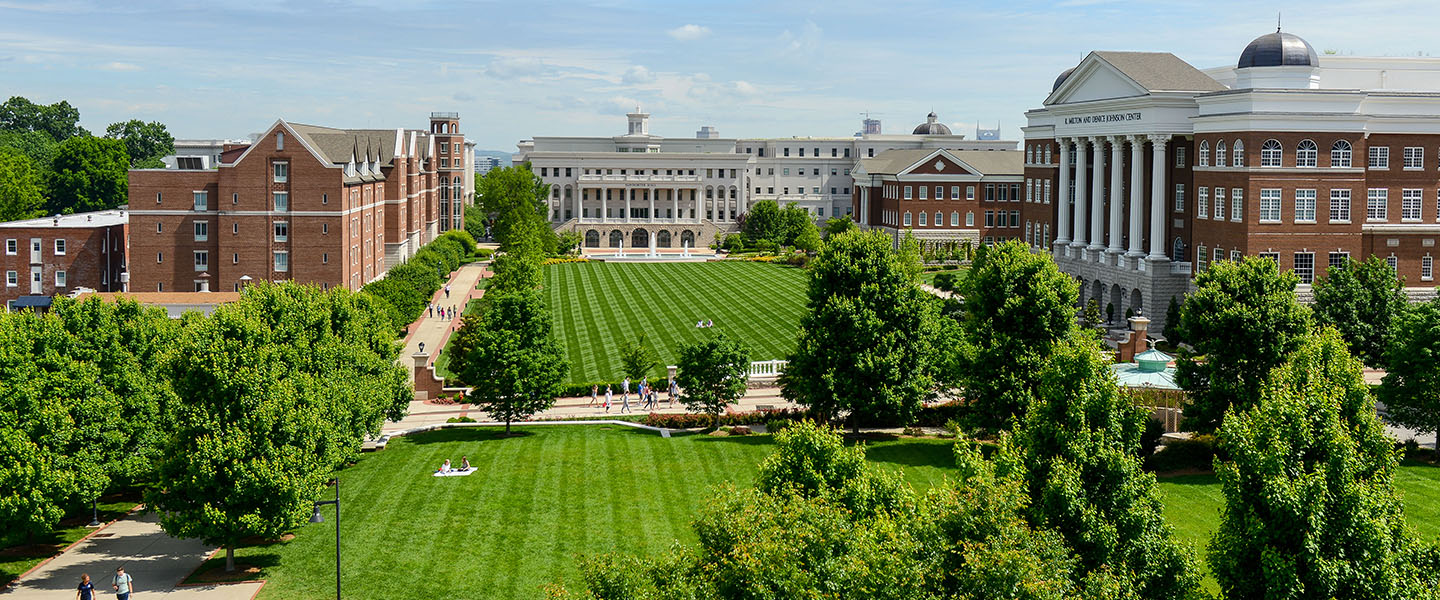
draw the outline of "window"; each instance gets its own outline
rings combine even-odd
[[[1205,270],[1207,265],[1207,246],[1201,245],[1196,248],[1196,268],[1197,272]]]
[[[1234,143],[1232,152],[1233,154],[1233,166],[1237,167],[1241,167],[1245,166],[1245,157],[1243,141],[1237,139]]]
[[[912,199],[912,186],[907,185],[903,187],[904,191],[903,195],[904,199],[908,200]]]
[[[1344,267],[1349,257],[1349,252],[1330,252],[1328,255],[1327,271],[1333,269]]]
[[[157,252],[157,264],[162,264],[163,262],[163,252]]]
[[[1186,155],[1186,149],[1183,145],[1176,148],[1175,159],[1175,168],[1185,168],[1187,164]]]
[[[1402,189],[1402,221],[1419,221],[1422,217],[1422,189]]]
[[[970,211],[967,211],[965,219],[965,225],[968,227],[973,227],[975,223],[974,213]]]
[[[1352,161],[1352,148],[1350,143],[1345,140],[1338,140],[1332,145],[1331,154],[1331,168],[1350,168]]]
[[[328,223],[322,223],[322,234],[328,234]]]
[[[1281,219],[1281,190],[1277,188],[1273,189],[1262,189],[1260,196],[1260,223],[1278,223]]]
[[[1403,149],[1403,169],[1408,170],[1421,170],[1424,168],[1423,147],[1407,147]]]
[[[1259,258],[1271,260],[1278,265],[1279,261],[1279,253],[1275,252],[1262,252],[1257,254]]]
[[[928,226],[928,213],[924,212],[920,212],[919,215],[919,223],[918,221],[919,226]]]
[[[55,286],[58,288],[62,288],[67,287],[67,271],[60,270],[55,272]]]
[[[1046,204],[1051,204],[1052,181],[1047,178],[1044,182],[1043,202]]]
[[[232,253],[232,264],[238,264],[239,262],[239,258],[238,253]]]
[[[1231,212],[1230,219],[1234,222],[1239,222],[1243,220],[1244,211],[1243,188],[1232,188],[1231,193]]]
[[[976,197],[976,186],[971,185],[966,187],[966,200],[974,201]]]
[[[1225,251],[1221,248],[1213,248],[1213,262],[1217,263],[1225,260]]]
[[[208,192],[204,191],[193,191],[194,211],[204,211],[208,210]]]
[[[1428,255],[1421,258],[1421,279],[1425,281],[1429,281],[1433,279],[1433,258]]]
[[[53,244],[54,250],[54,254],[58,256],[65,255],[67,250],[66,243],[66,239],[56,239]]]
[[[1242,257],[1242,252],[1238,250],[1234,250],[1232,249],[1229,256],[1229,260],[1233,262],[1239,262]]]
[[[280,251],[273,253],[274,266],[274,270],[278,272],[288,272],[289,265],[288,256],[288,252]]]
[[[1185,212],[1185,184],[1175,184],[1174,207],[1174,212]]]
[[[1227,166],[1228,160],[1227,144],[1223,141],[1217,141],[1215,155],[1215,166],[1220,167]]]
[[[288,240],[288,222],[278,221],[273,223],[274,235],[274,241],[279,242],[284,242]]]
[[[1020,228],[1020,211],[1016,210],[1012,210],[1010,213],[1010,228]]]
[[[950,199],[955,200],[960,200],[960,190],[959,186],[951,186],[950,191]]]
[[[1209,187],[1199,187],[1197,190],[1197,212],[1196,217],[1200,219],[1207,219],[1209,212]]]
[[[208,221],[196,221],[193,223],[194,231],[194,241],[208,241]]]
[[[958,211],[952,211],[950,218],[950,226],[955,227],[959,226],[959,215]]]
[[[1261,153],[1261,167],[1280,167],[1282,162],[1283,148],[1277,140],[1271,139],[1266,141],[1262,144]]]
[[[288,181],[288,162],[275,162],[273,165],[274,182],[279,183],[284,183]]]
[[[194,259],[194,271],[206,271],[208,268],[208,251],[193,251]]]
[[[7,239],[5,246],[5,254],[13,256],[18,254],[18,240],[14,239]]]
[[[1034,180],[1030,179],[1026,179],[1026,197],[1025,195],[1026,202],[1034,202]]]
[[[288,192],[273,192],[274,211],[281,212],[285,212],[289,211],[288,204]]]
[[[1208,140],[1200,143],[1197,149],[1197,166],[1204,167],[1209,165],[1209,160],[1210,146]]]
[[[1316,214],[1316,190],[1312,189],[1297,189],[1295,192],[1295,197],[1294,218],[1297,223],[1311,223],[1315,222]]]
[[[918,191],[919,195],[918,200],[928,200],[928,193],[929,189],[928,186],[920,186]]]
[[[790,148],[787,147],[783,149],[783,156],[787,157],[790,156]]]
[[[1394,271],[1398,271],[1398,259],[1393,253],[1386,257],[1386,261],[1389,267]]]
[[[985,227],[990,228],[995,226],[994,219],[994,211],[986,210],[984,216]]]
[[[6,287],[14,287],[18,286],[18,271],[6,271]]]
[[[1316,167],[1318,151],[1316,144],[1311,140],[1306,139],[1300,142],[1297,147],[1296,162],[1296,167]]]
[[[1033,146],[1027,145],[1025,151],[1025,163],[1033,163],[1034,161],[1033,159],[1034,155],[1033,150]]]
[[[1388,199],[1388,190],[1383,188],[1378,189],[1369,189],[1367,192],[1367,220],[1375,220],[1382,221],[1387,219]]]
[[[903,225],[907,227],[912,225],[912,213],[908,211],[904,213],[903,220]]]
[[[1225,219],[1226,199],[1226,190],[1222,187],[1214,187],[1214,220],[1221,221]]]
[[[322,264],[328,264],[328,253],[322,253]]]
[[[1378,146],[1371,146],[1368,151],[1368,167],[1371,169],[1388,169],[1388,147]]]
[[[284,150],[284,132],[276,132],[276,150]]]
[[[1314,254],[1307,252],[1298,252],[1293,254],[1294,268],[1294,272],[1300,279],[1302,283],[1309,284],[1313,282],[1314,276]]]
[[[937,185],[934,189],[934,199],[939,200],[944,200],[944,186]]]
[[[934,213],[934,225],[937,227],[943,226],[943,216],[941,212],[938,211]]]

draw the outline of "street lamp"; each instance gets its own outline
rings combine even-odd
[[[335,500],[317,501],[314,503],[313,512],[309,522],[312,523],[323,523],[324,519],[320,511],[320,506],[323,505],[333,504],[336,508],[335,530],[336,540],[335,553],[336,551],[336,599],[340,600],[341,594],[340,542],[340,509],[338,487],[338,477],[334,480],[335,496]]]

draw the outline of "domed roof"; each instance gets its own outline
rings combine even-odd
[[[1237,64],[1237,68],[1287,66],[1303,66],[1318,67],[1318,57],[1312,46],[1302,38],[1292,34],[1280,32],[1277,28],[1276,32],[1263,35],[1252,41],[1243,51]]]
[[[952,135],[950,128],[944,124],[939,122],[936,114],[932,111],[927,116],[926,122],[916,126],[912,133],[915,135]]]
[[[1072,67],[1062,72],[1055,80],[1052,87],[1052,92],[1058,89],[1073,72],[1076,68]]]

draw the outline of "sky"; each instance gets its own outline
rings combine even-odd
[[[651,114],[651,134],[691,138],[702,125],[715,126],[723,137],[845,136],[858,132],[863,111],[883,121],[885,133],[906,133],[932,110],[957,133],[973,136],[976,125],[1001,128],[1005,139],[1020,139],[1025,109],[1041,105],[1056,76],[1094,50],[1169,51],[1200,68],[1233,64],[1249,40],[1274,30],[1278,12],[1285,30],[1305,38],[1318,50],[1369,57],[1440,53],[1440,4],[1394,0],[1278,2],[1272,0],[1131,2],[1100,0],[965,2],[848,1],[598,2],[376,0],[309,2],[303,0],[185,1],[0,0],[0,96],[20,95],[45,104],[66,99],[81,111],[82,124],[93,132],[129,118],[164,122],[176,138],[244,138],[279,119],[337,127],[425,128],[430,111],[459,111],[463,132],[482,149],[514,151],[517,140],[550,135],[623,135],[626,113],[638,105]]]

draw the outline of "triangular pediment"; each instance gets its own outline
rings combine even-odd
[[[1143,96],[1150,94],[1148,89],[1095,54],[1091,52],[1047,99],[1045,105],[1065,104],[1101,100]]]
[[[899,171],[896,175],[980,175],[979,171],[942,149],[938,149],[922,159]]]

